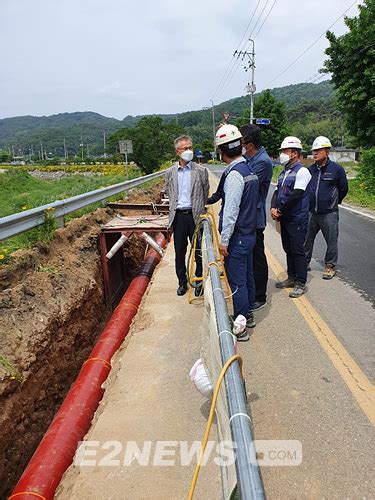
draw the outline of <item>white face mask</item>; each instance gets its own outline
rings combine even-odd
[[[279,158],[279,160],[280,164],[285,166],[290,160],[290,158],[288,154],[284,153],[280,153]]]
[[[242,155],[245,156],[247,155],[247,152],[245,147],[242,147]]]
[[[180,156],[183,160],[188,162],[192,160],[194,155],[193,151],[191,150],[185,150]]]

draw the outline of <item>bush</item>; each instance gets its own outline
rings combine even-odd
[[[366,190],[371,194],[375,195],[375,147],[371,148],[362,152],[358,178],[361,182],[360,186]]]

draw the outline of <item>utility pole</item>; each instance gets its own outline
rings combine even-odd
[[[249,122],[253,124],[254,117],[253,108],[254,94],[256,91],[256,87],[254,82],[255,68],[255,45],[254,40],[250,39],[249,40],[252,44],[252,52],[244,51],[235,51],[234,56],[237,56],[237,59],[242,58],[242,61],[247,56],[249,60],[248,65],[244,67],[245,71],[252,70],[251,83],[252,84],[248,83],[246,87],[247,93],[250,94],[250,118]]]
[[[41,152],[41,160],[45,159],[44,158],[43,151],[43,147],[42,142],[40,142]]]
[[[66,161],[67,158],[66,144],[65,137],[63,141],[64,145],[64,157]]]
[[[214,155],[213,153],[214,158],[212,159],[216,160],[216,146],[215,142],[216,132],[215,122],[214,105],[214,101],[211,99],[210,99],[212,107],[212,117],[213,135],[213,149]]]
[[[84,147],[83,143],[82,132],[81,134],[81,141],[80,145],[81,149],[82,163],[84,158],[84,154],[83,147]]]
[[[103,136],[104,152],[104,158],[105,160],[107,156],[106,153],[106,136],[105,132],[103,132]]]

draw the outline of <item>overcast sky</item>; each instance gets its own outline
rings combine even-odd
[[[325,58],[324,49],[328,46],[325,35],[293,66],[278,78],[274,80],[352,4],[354,0],[230,0],[137,0],[0,0],[0,118],[29,114],[38,116],[77,111],[92,111],[121,119],[127,115],[158,113],[176,113],[210,106],[210,98],[216,103],[245,94],[245,85],[250,78],[241,65],[233,65],[233,53],[236,49],[249,50],[250,44],[246,41],[250,34],[255,39],[256,61],[255,82],[258,90],[313,80]],[[338,35],[345,33],[347,29],[342,18],[330,29]],[[346,13],[350,17],[357,15],[359,1]]]

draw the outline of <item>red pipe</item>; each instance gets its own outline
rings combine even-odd
[[[112,316],[90,355],[83,365],[79,374],[25,470],[9,498],[18,500],[53,499],[55,491],[60,482],[63,475],[72,462],[78,444],[89,429],[92,419],[104,392],[102,385],[111,370],[110,360],[125,338],[155,268],[160,261],[161,257],[155,250],[150,250],[146,256],[139,274],[134,278]],[[157,239],[158,244],[164,248],[168,240],[159,232]]]

